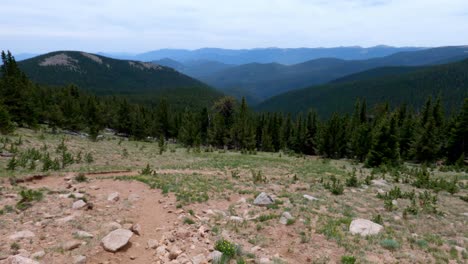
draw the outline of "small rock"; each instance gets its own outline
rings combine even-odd
[[[75,201],[72,206],[72,210],[73,209],[77,210],[82,208],[86,206],[86,202],[85,202],[82,200],[77,200],[79,201]]]
[[[397,206],[398,206],[398,201],[396,200],[392,200],[392,205]]]
[[[170,260],[177,259],[179,255],[183,253],[178,247],[174,246],[171,249],[170,247],[169,254],[169,258]]]
[[[230,221],[238,223],[241,223],[245,220],[241,217],[235,216],[231,216],[229,219]]]
[[[77,255],[79,256],[74,256],[73,259],[73,264],[85,264],[87,260],[86,256],[82,255]]]
[[[19,255],[14,255],[16,256],[11,256],[7,258],[6,263],[9,264],[38,264],[40,263],[36,261],[29,258],[24,257]]]
[[[147,248],[150,249],[155,249],[157,248],[159,244],[157,240],[153,239],[149,239],[147,242]]]
[[[45,256],[45,254],[46,254],[44,250],[42,250],[37,252],[36,252],[30,255],[32,256],[29,256],[33,259],[39,259]]]
[[[254,204],[257,205],[263,206],[272,204],[274,203],[274,199],[269,195],[264,192],[263,192],[259,194],[254,201]]]
[[[349,230],[353,235],[358,234],[362,236],[375,235],[379,233],[383,230],[383,226],[379,224],[373,222],[369,220],[363,219],[356,219],[352,221],[350,225]]]
[[[127,244],[132,236],[133,236],[133,232],[129,230],[125,229],[118,229],[111,232],[102,239],[101,242],[104,249],[111,252],[116,252]]]
[[[204,254],[200,254],[198,255],[193,257],[192,260],[193,264],[203,264],[208,263],[208,261],[205,256]]]
[[[243,197],[241,198],[236,202],[239,204],[245,204],[247,202],[246,198]]]
[[[63,249],[69,251],[77,248],[81,246],[81,241],[76,240],[73,240],[65,242],[62,246]]]
[[[271,262],[269,258],[268,258],[262,257],[264,258],[260,258],[259,263],[260,264],[270,264]]]
[[[313,196],[305,194],[306,195],[303,195],[304,198],[310,201],[318,201],[319,199]]]
[[[371,181],[372,185],[382,187],[387,187],[389,186],[387,181],[383,179],[376,179]]]
[[[130,229],[132,232],[139,236],[141,235],[141,228],[140,224],[133,224]]]
[[[286,225],[288,222],[288,220],[292,220],[295,218],[288,212],[284,212],[281,217],[279,221],[281,224]]]
[[[167,252],[167,250],[165,246],[163,245],[162,245],[156,248],[156,255],[159,256],[164,256]]]
[[[208,261],[217,262],[215,261],[220,261],[222,257],[222,252],[216,250],[214,251],[209,254]]]
[[[107,200],[110,201],[115,202],[119,201],[120,197],[120,194],[118,192],[114,192],[110,194],[109,193]]]
[[[204,237],[205,237],[205,234],[210,230],[207,230],[204,226],[200,226],[198,230],[198,232],[199,236]]]
[[[79,230],[73,233],[76,237],[81,238],[93,238],[94,236],[94,235],[85,231]]]
[[[71,216],[67,216],[59,219],[56,219],[56,222],[59,224],[64,224],[74,220],[75,219],[75,215],[69,215]]]
[[[105,225],[106,230],[112,231],[117,229],[121,229],[122,227],[119,223],[115,222],[110,222]]]
[[[31,238],[35,237],[35,234],[32,232],[28,230],[25,230],[17,232],[9,237],[12,240],[20,240],[26,238]]]

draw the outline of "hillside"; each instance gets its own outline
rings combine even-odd
[[[334,80],[329,83],[341,83],[353,81],[357,81],[370,79],[382,77],[387,76],[392,76],[401,74],[408,73],[424,69],[424,66],[390,66],[386,67],[380,67],[349,75]]]
[[[178,72],[171,68],[153,64],[134,61],[118,60],[88,53],[73,51],[57,51],[19,62],[19,66],[31,80],[40,84],[52,86],[60,86],[74,84],[81,88],[92,92],[98,95],[125,95],[140,101],[151,101],[156,100],[163,96],[167,97],[169,101],[177,101],[182,104],[186,102],[180,102],[180,98],[185,97],[191,105],[204,105],[218,97],[222,94],[199,81]]]
[[[414,106],[420,106],[429,95],[436,96],[441,95],[445,106],[448,111],[459,106],[464,98],[468,96],[468,59],[460,62],[443,65],[433,66],[411,72],[393,76],[387,76],[365,80],[315,86],[285,93],[274,97],[260,104],[257,109],[263,111],[277,111],[297,113],[302,111],[306,111],[311,108],[316,109],[321,116],[329,116],[333,111],[342,112],[348,112],[352,111],[354,102],[358,98],[365,98],[369,106],[387,101],[394,105],[405,103]]]
[[[292,65],[284,65],[273,63],[266,64],[254,63],[232,67],[215,74],[208,76],[199,77],[199,79],[209,84],[222,90],[240,88],[244,90],[249,90],[253,95],[262,99],[266,99],[272,96],[295,89],[326,83],[339,78],[378,67],[393,66],[417,66],[444,63],[456,61],[468,57],[468,48],[463,46],[458,47],[445,47],[423,50],[397,53],[386,57],[363,60],[344,60],[333,58],[325,58],[313,60],[298,64]]]
[[[203,60],[193,60],[182,62],[167,58],[164,59],[152,61],[152,63],[159,65],[170,67],[180,72],[197,79],[203,76],[208,76],[229,68],[235,65],[225,64],[217,61]]]
[[[413,47],[394,47],[381,45],[367,48],[357,46],[322,48],[324,47],[314,48],[266,48],[244,49],[234,50],[236,49],[205,48],[193,50],[177,49],[166,49],[156,50],[131,56],[119,54],[114,55],[118,58],[133,59],[143,61],[150,61],[168,58],[182,62],[202,60],[215,61],[226,64],[237,64],[235,65],[254,63],[278,63],[288,65],[300,63],[310,60],[327,57],[349,60],[361,60],[386,56],[404,51],[410,51],[423,50],[423,48]]]

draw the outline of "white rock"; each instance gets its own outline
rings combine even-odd
[[[141,228],[140,224],[136,223],[138,224],[133,224],[130,229],[131,231],[137,235],[141,235]]]
[[[389,186],[388,182],[386,180],[382,179],[376,179],[371,181],[372,185],[376,186],[385,187]]]
[[[101,242],[105,250],[112,252],[116,252],[127,244],[132,236],[133,236],[133,232],[129,230],[125,229],[118,229],[111,232],[102,239]]]
[[[76,192],[74,193],[73,193],[69,196],[73,195],[76,199],[80,199],[84,198],[84,194],[82,193]]]
[[[279,221],[281,224],[286,225],[288,221],[288,220],[292,220],[295,218],[288,212],[284,212],[281,217]]]
[[[82,200],[78,200],[74,202],[72,206],[72,210],[73,209],[77,210],[82,208],[86,206],[86,202],[85,202]]]
[[[199,254],[199,255],[192,257],[192,263],[195,264],[203,264],[208,263],[208,261],[205,256],[204,254]]]
[[[42,250],[37,252],[36,252],[30,255],[32,256],[29,256],[33,259],[39,259],[45,256],[45,254],[46,254],[44,250]]]
[[[120,198],[120,194],[118,192],[114,192],[110,194],[109,194],[107,199],[108,201],[117,202]]]
[[[260,264],[270,264],[271,262],[269,258],[268,258],[262,257],[264,258],[260,258],[259,263]]]
[[[93,238],[94,236],[94,235],[85,231],[79,230],[75,232],[72,234],[79,238]]]
[[[363,219],[356,219],[352,221],[350,225],[349,230],[353,235],[358,234],[362,236],[375,235],[379,233],[383,230],[383,226],[379,224],[373,222],[369,220]]]
[[[150,249],[155,249],[157,248],[159,244],[157,240],[153,239],[149,239],[147,242],[147,248]]]
[[[221,260],[222,256],[222,252],[216,250],[212,252],[209,255],[208,260],[213,262]]]
[[[40,263],[36,261],[29,258],[24,257],[19,255],[14,255],[16,256],[11,256],[6,260],[5,264],[38,264]]]
[[[71,215],[61,218],[54,220],[59,224],[64,224],[74,220],[76,215]]]
[[[274,199],[269,195],[264,192],[263,192],[259,194],[254,201],[254,204],[257,205],[263,206],[264,205],[269,205],[274,203]]]
[[[81,241],[75,240],[72,240],[65,242],[62,246],[63,249],[69,251],[70,251],[77,248],[81,246]]]
[[[240,198],[237,202],[239,204],[245,204],[247,201],[245,197]]]
[[[318,201],[319,199],[313,196],[305,194],[306,195],[303,195],[304,198],[310,201]]]
[[[156,248],[156,255],[159,256],[164,256],[167,252],[167,250],[165,246],[163,245],[162,245]]]
[[[85,264],[87,260],[86,256],[80,255],[76,256],[74,256],[73,259],[73,264]]]
[[[230,216],[229,220],[233,222],[240,223],[241,223],[245,220],[241,217],[235,216]]]
[[[35,237],[35,234],[32,232],[28,230],[25,230],[17,232],[9,237],[12,240],[20,240],[26,238],[31,238]]]

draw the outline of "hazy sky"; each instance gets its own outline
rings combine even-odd
[[[0,49],[9,49],[16,53],[25,52],[37,53],[62,49],[73,50],[120,52],[140,52],[163,48],[181,48],[194,49],[202,47],[239,48],[270,47],[312,47],[349,46],[353,45],[370,46],[381,44],[400,46],[435,46],[468,44],[468,0],[223,0],[128,0],[1,0],[0,33]]]

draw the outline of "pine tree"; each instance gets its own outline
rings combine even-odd
[[[316,112],[310,110],[307,116],[306,126],[306,130],[304,146],[303,150],[305,154],[310,155],[315,155],[316,153],[317,146],[316,141],[318,126],[317,122],[317,116]]]
[[[468,156],[468,98],[465,98],[464,103],[460,112],[456,117],[454,117],[448,130],[447,158],[448,164],[453,164],[462,157],[463,158]]]
[[[319,142],[319,152],[323,155],[328,158],[340,158],[344,157],[346,153],[347,137],[346,132],[347,122],[347,118],[343,118],[338,115],[340,114],[334,113],[330,119],[322,125],[320,129]]]
[[[201,138],[200,133],[200,129],[199,122],[194,115],[190,111],[186,110],[183,116],[179,134],[179,137],[182,143],[187,146],[191,147],[195,147],[200,145]]]
[[[398,144],[397,123],[396,119],[393,115],[393,117],[385,117],[379,121],[379,123],[373,132],[374,133],[371,147],[366,160],[366,165],[369,167],[376,167],[383,164],[391,165],[395,165],[399,163],[399,149]]]
[[[3,134],[8,134],[13,132],[14,128],[12,121],[11,122],[10,116],[8,112],[5,108],[1,102],[0,103],[0,133]]]

